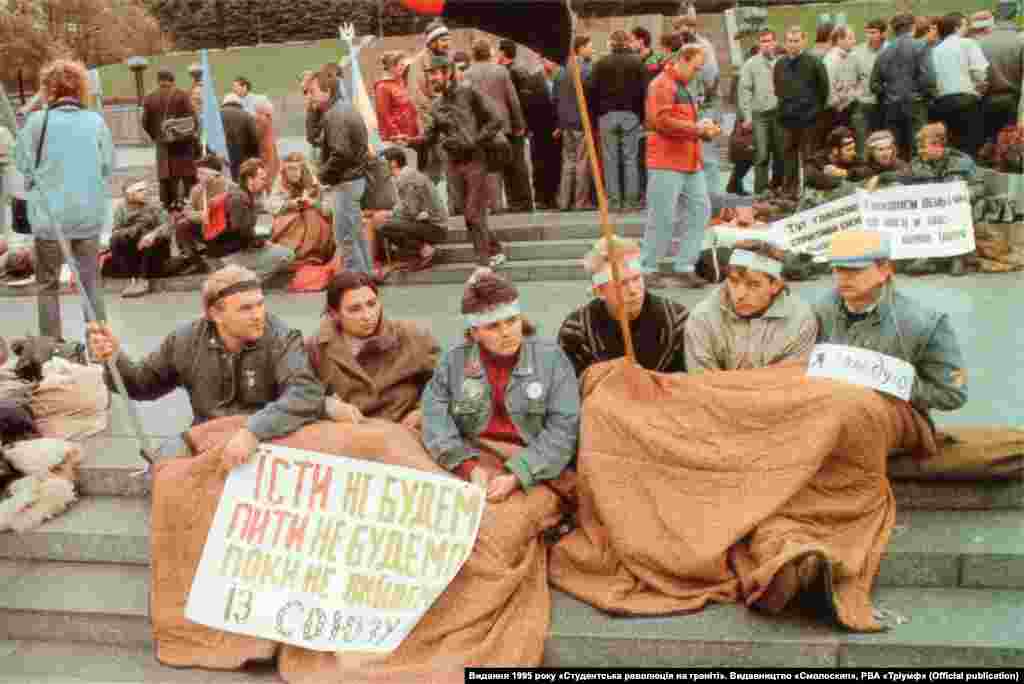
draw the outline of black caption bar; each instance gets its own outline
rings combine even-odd
[[[990,669],[950,668],[924,669],[897,668],[883,669],[874,668],[828,669],[734,669],[724,668],[702,669],[647,668],[466,668],[464,682],[556,682],[561,683],[612,682],[707,682],[711,681],[754,682],[760,681],[777,682],[839,681],[908,684],[951,681],[968,682],[1022,682],[1024,670],[1011,668]]]

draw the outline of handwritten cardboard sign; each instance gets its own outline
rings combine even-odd
[[[864,227],[887,232],[891,235],[892,259],[901,259],[955,256],[972,252],[975,248],[973,220],[969,189],[963,181],[955,182],[893,187],[873,193],[861,193],[861,212],[864,218]]]
[[[187,619],[221,630],[270,639],[320,651],[392,652],[401,643],[462,567],[474,547],[485,505],[484,492],[474,485],[434,473],[271,445],[262,445],[253,461],[232,471],[225,485],[186,605]]]
[[[912,392],[916,374],[913,365],[900,359],[877,352],[861,348],[834,344],[817,344],[812,350],[807,372],[807,376],[829,378],[843,381],[877,390],[909,401]]]

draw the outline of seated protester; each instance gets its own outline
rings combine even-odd
[[[205,247],[205,257],[209,259],[221,259],[228,263],[235,263],[254,271],[265,280],[288,268],[294,258],[294,252],[289,248],[271,243],[256,237],[255,231],[258,215],[257,199],[266,187],[268,180],[262,160],[250,159],[242,163],[239,172],[239,186],[229,185],[224,194],[205,199],[207,206],[206,222],[198,223],[190,220],[176,232],[183,253],[197,254],[200,246]]]
[[[382,155],[389,164],[397,192],[397,202],[390,214],[377,229],[377,237],[393,247],[398,258],[406,262],[408,270],[423,270],[430,266],[436,253],[435,245],[444,241],[447,231],[448,214],[435,186],[425,174],[407,165],[405,154],[401,148],[392,147],[383,151]]]
[[[582,261],[592,280],[593,300],[569,314],[560,327],[557,341],[572,362],[578,377],[593,364],[625,356],[625,346],[619,321],[619,312],[623,310],[629,323],[637,363],[647,370],[669,373],[685,371],[684,342],[684,327],[688,311],[684,305],[646,291],[640,247],[635,241],[616,237],[614,245],[620,273],[621,300],[617,297],[614,285],[611,281],[611,264],[608,258],[608,242],[603,238],[597,241]]]
[[[818,324],[811,307],[790,291],[782,278],[784,251],[761,241],[739,241],[731,253],[725,282],[694,308],[686,323],[685,346],[687,372],[693,373],[710,370],[736,370],[760,368],[784,361],[806,359],[815,343],[818,331]]]
[[[966,373],[958,342],[947,315],[929,309],[897,291],[892,281],[893,273],[888,235],[869,230],[851,230],[834,234],[828,255],[837,288],[814,306],[820,325],[818,341],[870,349],[911,363],[917,372],[910,403],[927,417],[929,409],[956,410],[967,401]]]
[[[209,271],[208,266],[200,254],[201,242],[193,237],[206,220],[211,201],[222,196],[234,185],[229,176],[224,174],[225,164],[222,158],[215,154],[209,153],[197,162],[197,183],[193,186],[186,204],[174,223],[174,230],[180,254],[167,268],[168,274],[185,275]]]
[[[188,390],[195,424],[224,416],[249,415],[246,425],[234,435],[223,453],[224,464],[231,467],[247,462],[260,442],[284,436],[323,417],[324,391],[310,367],[299,330],[290,329],[281,319],[265,312],[262,286],[255,273],[237,265],[230,265],[208,276],[202,288],[203,317],[179,325],[164,339],[159,348],[138,363],[119,353],[119,341],[107,324],[88,323],[88,346],[93,359],[104,363],[114,357],[130,398],[137,400],[156,400],[180,387]],[[105,370],[106,385],[115,391],[109,370]]]
[[[122,293],[122,298],[142,297],[150,291],[149,279],[163,275],[163,269],[170,257],[171,245],[166,230],[158,230],[168,222],[168,217],[161,204],[148,202],[146,197],[147,185],[145,181],[127,183],[124,189],[124,204],[118,207],[114,214],[112,233],[110,242],[111,260],[102,274],[107,277],[131,278],[131,282]]]
[[[879,179],[875,183],[875,187],[883,187],[902,183],[905,177],[910,176],[910,165],[898,156],[893,134],[887,130],[879,130],[870,134],[867,139],[865,145],[867,152],[867,164],[870,175]]]
[[[577,381],[570,361],[555,343],[534,339],[535,327],[522,316],[516,287],[487,268],[478,268],[467,282],[461,309],[467,323],[466,342],[445,353],[422,398],[424,445],[441,466],[486,489],[488,501],[502,501],[521,487],[525,490],[541,482],[558,478],[575,457],[578,437],[580,402]],[[493,447],[504,464],[499,469],[488,463],[485,440],[505,445],[509,452]]]
[[[329,407],[333,418],[340,419],[348,415],[354,423],[365,417],[401,422],[412,428],[418,427],[420,395],[431,378],[440,355],[440,345],[430,333],[411,321],[391,320],[384,317],[376,286],[369,275],[344,270],[332,279],[327,289],[325,313],[322,317],[318,334],[306,343],[314,369],[329,393],[338,399]]]
[[[335,247],[333,228],[322,204],[322,188],[306,162],[305,156],[299,152],[294,152],[284,157],[277,190],[268,201],[268,207],[274,216],[271,233],[271,242],[294,251],[294,266],[305,264],[325,264],[334,257]]]
[[[968,185],[972,204],[982,198],[985,193],[984,179],[977,173],[976,164],[970,156],[954,148],[947,146],[947,135],[945,123],[932,123],[922,127],[917,136],[917,145],[918,153],[911,162],[911,183],[941,183],[962,180]],[[917,259],[907,265],[906,272],[913,275],[922,275],[936,272],[942,262],[949,262],[951,275],[961,276],[966,274],[965,256],[958,256],[948,259]]]
[[[858,183],[870,176],[867,166],[856,157],[856,140],[852,131],[845,127],[839,127],[832,130],[827,137],[826,149],[811,157],[805,167],[805,182],[808,187],[816,190],[827,191],[837,190],[846,182]]]

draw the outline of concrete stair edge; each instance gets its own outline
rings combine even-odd
[[[1024,642],[1019,638],[1020,616],[1024,610],[1024,591],[967,589],[882,587],[875,592],[875,605],[900,618],[900,623],[882,634],[854,634],[843,632],[825,620],[797,614],[770,617],[737,605],[712,606],[693,615],[660,617],[612,617],[558,591],[553,591],[552,622],[546,646],[545,665],[560,667],[604,667],[642,664],[649,667],[730,665],[753,667],[922,666],[1024,667]],[[72,599],[45,597],[46,587],[64,586],[71,577],[81,581],[82,564],[52,564],[45,577],[28,574],[7,582],[7,593],[21,592],[14,606],[8,598],[0,609],[0,639],[67,641],[143,646],[151,643],[148,615],[148,570],[124,565],[108,575],[109,591],[76,592]],[[93,589],[101,583],[92,570]]]

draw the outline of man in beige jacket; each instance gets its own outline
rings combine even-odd
[[[731,256],[726,282],[695,307],[686,323],[685,338],[686,371],[692,373],[713,370],[737,370],[759,368],[789,360],[798,360],[808,357],[817,337],[818,323],[811,307],[789,291],[782,277],[783,251],[763,242],[743,241],[737,244]]]

